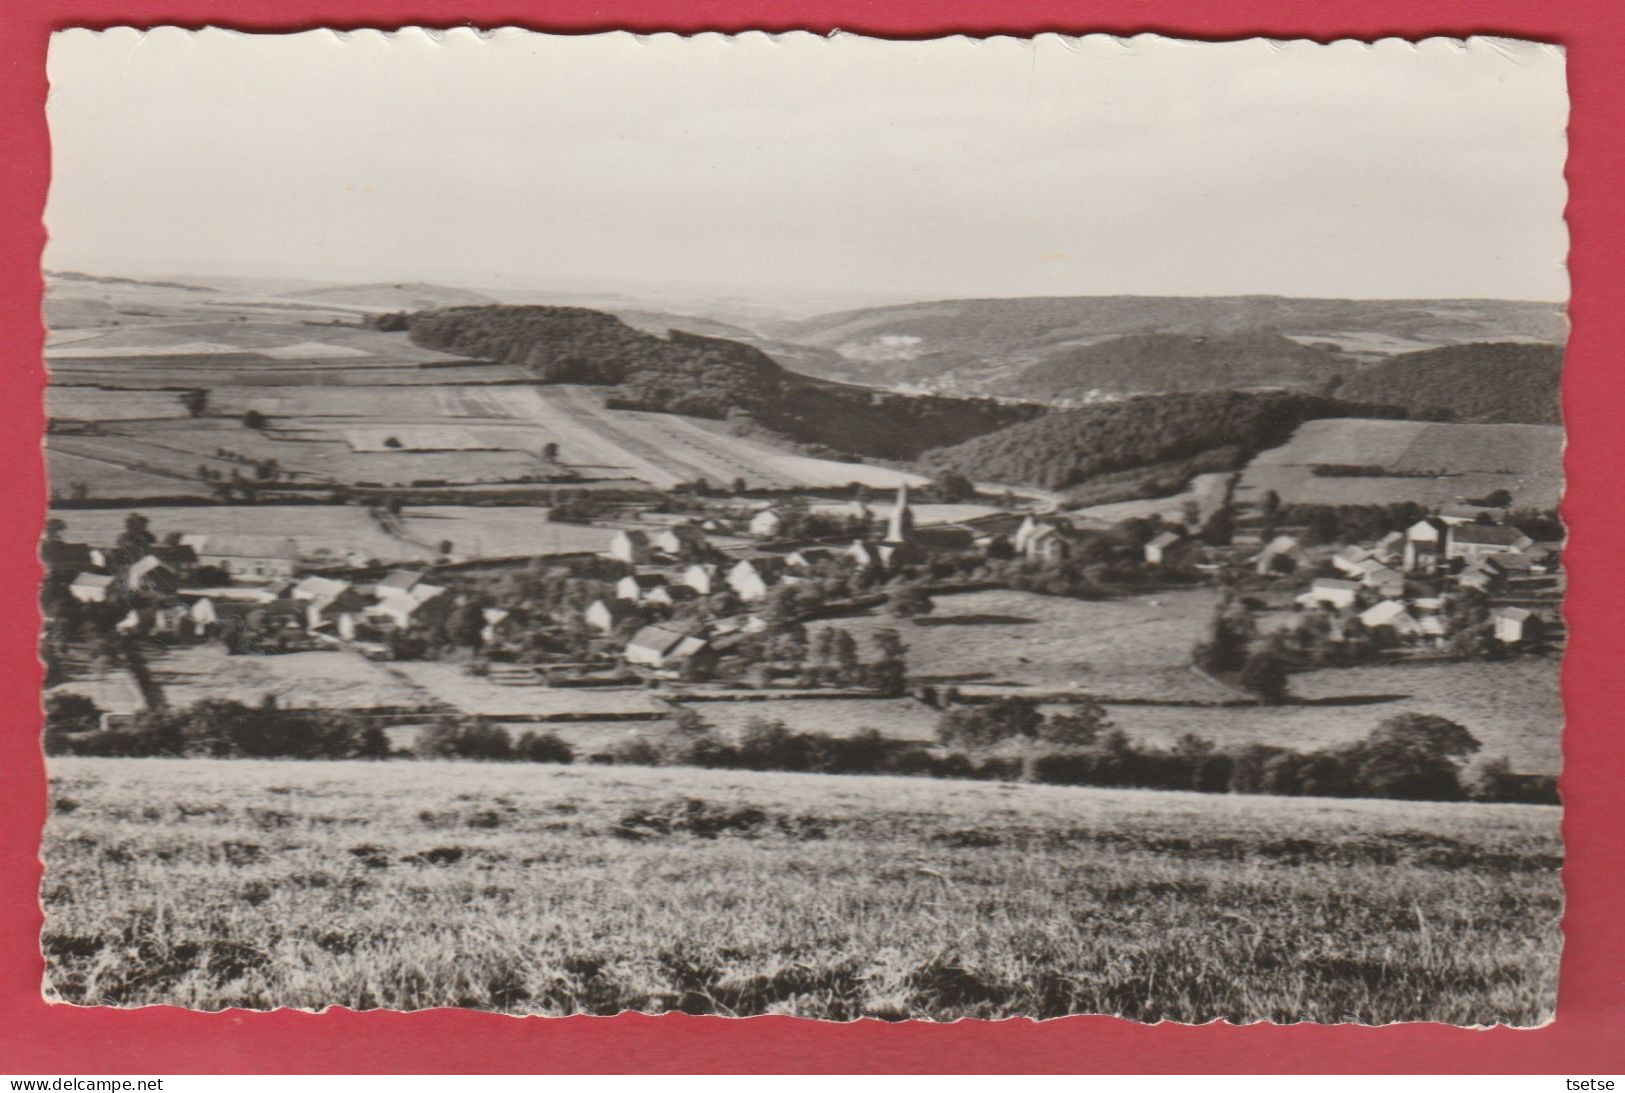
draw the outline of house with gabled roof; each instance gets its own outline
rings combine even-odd
[[[1511,606],[1500,606],[1491,609],[1490,613],[1495,638],[1506,644],[1516,644],[1524,641],[1531,636],[1532,624],[1536,619],[1535,613],[1523,607]]]
[[[591,628],[605,634],[612,634],[623,621],[629,618],[637,617],[638,613],[636,609],[629,601],[613,598],[596,600],[586,608],[583,614],[584,621]]]
[[[249,581],[293,578],[300,558],[297,542],[292,537],[210,533],[201,535],[182,535],[181,545],[191,547],[195,552],[200,565],[220,569],[236,580]]]
[[[645,602],[655,590],[666,588],[669,584],[668,578],[664,575],[656,573],[633,573],[620,578],[615,584],[615,594],[617,599],[635,603]]]
[[[709,545],[708,537],[700,527],[692,524],[678,524],[663,529],[655,537],[653,541],[654,548],[660,552],[674,558],[684,557],[706,549]]]
[[[653,548],[648,535],[644,531],[637,529],[621,529],[611,539],[607,552],[609,556],[631,565],[644,565],[649,563],[653,556]]]
[[[754,555],[739,561],[729,569],[726,579],[730,588],[746,603],[756,602],[766,598],[784,569],[784,559],[775,555]]]
[[[1160,566],[1171,562],[1176,551],[1186,541],[1184,535],[1172,530],[1164,530],[1146,542],[1143,548],[1144,557],[1147,564]]]
[[[666,624],[654,624],[638,630],[624,647],[623,656],[627,663],[652,668],[667,668],[701,654],[707,647],[707,640],[682,627]]]
[[[1401,636],[1413,636],[1421,633],[1421,628],[1405,603],[1401,600],[1389,599],[1378,603],[1360,613],[1359,619],[1368,628],[1388,627]]]
[[[1445,558],[1471,560],[1497,554],[1518,553],[1535,545],[1532,538],[1517,528],[1490,524],[1467,523],[1450,528],[1445,550]]]
[[[1324,606],[1339,609],[1346,609],[1354,606],[1362,586],[1358,581],[1334,578],[1321,577],[1314,579],[1306,592],[1296,597],[1296,602],[1306,607],[1319,607]]]

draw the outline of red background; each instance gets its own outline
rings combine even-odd
[[[1033,0],[874,4],[858,0],[724,0],[697,7],[681,0],[615,0],[527,5],[507,0],[215,0],[3,0],[0,9],[0,399],[0,576],[0,777],[5,778],[0,834],[0,1072],[15,1074],[658,1071],[1458,1072],[1619,1073],[1625,1070],[1625,878],[1621,660],[1615,651],[1625,643],[1625,590],[1614,545],[1625,528],[1625,480],[1616,461],[1625,413],[1625,317],[1622,313],[1625,135],[1625,9],[1614,0],[1370,0],[1338,6],[1301,0],[1172,0],[1061,5]],[[1567,359],[1564,404],[1570,435],[1564,512],[1571,529],[1565,795],[1567,935],[1557,1020],[1544,1029],[1473,1031],[1419,1024],[1382,1028],[1298,1026],[1142,1026],[1107,1018],[931,1024],[832,1024],[777,1017],[737,1020],[681,1016],[525,1020],[471,1012],[198,1014],[165,1007],[126,1011],[46,1007],[39,998],[38,836],[46,809],[39,745],[35,543],[42,523],[40,254],[50,153],[43,112],[47,37],[55,27],[162,24],[266,30],[473,24],[563,31],[844,30],[894,37],[1152,31],[1190,37],[1369,38],[1489,33],[1551,41],[1567,46],[1572,107],[1569,164],[1573,331]]]

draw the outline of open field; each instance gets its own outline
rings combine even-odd
[[[465,713],[492,717],[583,718],[624,716],[650,718],[667,715],[670,707],[640,687],[612,688],[553,688],[538,686],[507,686],[465,673],[461,665],[446,662],[404,661],[389,665],[390,673],[411,684],[415,689]]]
[[[893,738],[934,744],[938,712],[913,699],[866,699],[789,699],[765,701],[699,702],[685,704],[721,735],[735,738],[752,718],[782,720],[792,731],[821,733],[834,736],[850,736],[869,728]]]
[[[524,1013],[650,1011],[940,1019],[1106,1012],[1141,1020],[1543,1022],[1552,1012],[1560,947],[1557,808],[1225,797],[881,778],[492,764],[54,759],[43,858],[48,992],[74,1004],[396,1009],[460,1006]]]
[[[249,655],[228,656],[221,645],[213,644],[176,646],[149,661],[153,676],[171,706],[184,706],[205,700],[229,700],[257,706],[265,696],[273,696],[281,707],[296,708],[361,709],[382,706],[431,706],[437,701],[383,665],[350,652],[318,651],[257,656]]]
[[[49,490],[55,495],[70,497],[77,485],[83,486],[89,498],[111,497],[132,500],[149,497],[207,496],[203,483],[196,480],[184,481],[173,475],[132,468],[121,461],[63,451],[59,445],[49,444],[45,452]]]
[[[1468,662],[1331,669],[1293,675],[1291,684],[1294,694],[1304,699],[1343,699],[1344,704],[1225,708],[1109,706],[1111,721],[1135,738],[1169,745],[1184,733],[1196,733],[1226,748],[1256,742],[1302,750],[1348,744],[1366,736],[1385,718],[1408,713],[1435,714],[1464,725],[1483,745],[1481,756],[1507,756],[1514,770],[1527,773],[1558,775],[1562,765],[1561,739],[1563,716],[1556,659],[1527,658],[1503,663]]]
[[[1084,601],[1002,589],[936,597],[934,614],[918,622],[901,622],[881,612],[814,623],[811,627],[836,626],[863,640],[876,629],[897,628],[907,646],[911,675],[920,680],[974,691],[978,687],[1090,692],[1102,696],[1173,699],[1228,699],[1236,696],[1188,670],[1190,649],[1204,628],[1216,598],[1212,590],[1192,588],[1108,601]]]
[[[54,514],[67,523],[66,539],[96,543],[114,543],[130,513],[137,512],[149,517],[152,532],[161,539],[170,532],[206,534],[239,534],[269,527],[295,539],[303,556],[318,560],[324,555],[340,562],[352,549],[381,561],[416,562],[432,561],[434,550],[385,535],[363,507],[342,505],[170,506],[137,506],[125,508],[60,510]],[[470,509],[474,513],[501,514],[504,509]]]
[[[500,557],[530,554],[550,554],[607,550],[616,530],[611,527],[549,522],[546,507],[514,506],[407,506],[400,514],[406,533],[428,543],[451,540],[455,557]]]
[[[1257,503],[1272,489],[1287,503],[1357,504],[1413,501],[1424,504],[1445,503],[1483,495],[1502,487],[1513,494],[1515,507],[1555,509],[1561,496],[1563,431],[1560,426],[1513,424],[1448,424],[1427,422],[1335,419],[1305,422],[1285,445],[1260,453],[1243,472],[1235,493],[1238,501]],[[1396,477],[1321,477],[1311,471],[1316,464],[1379,466],[1396,473]],[[1427,477],[1400,477],[1434,471]]]

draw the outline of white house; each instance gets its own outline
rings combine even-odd
[[[182,536],[182,544],[195,550],[200,566],[219,568],[238,580],[255,581],[293,577],[300,558],[297,542],[293,538],[242,534],[212,534]]]
[[[611,557],[632,565],[644,565],[651,561],[653,552],[649,538],[645,532],[635,529],[624,529],[619,531],[612,537],[607,552]]]
[[[1297,597],[1297,602],[1307,607],[1328,606],[1339,609],[1346,609],[1354,605],[1361,586],[1357,581],[1332,578],[1315,578],[1308,591]]]
[[[615,585],[616,599],[637,603],[645,602],[655,590],[665,588],[669,583],[664,575],[649,573],[625,575]]]
[[[1469,523],[1450,528],[1445,551],[1445,558],[1471,560],[1497,554],[1521,553],[1534,545],[1534,539],[1516,528],[1496,525]]]
[[[1534,618],[1533,612],[1516,606],[1503,606],[1490,610],[1495,638],[1503,643],[1512,644],[1519,643],[1525,640],[1530,621]]]
[[[1436,571],[1442,563],[1445,556],[1445,545],[1449,530],[1449,526],[1431,516],[1418,521],[1406,529],[1403,551],[1403,567],[1406,573],[1430,574]]]
[[[700,528],[691,524],[682,524],[666,528],[659,532],[654,539],[654,546],[658,551],[674,558],[683,556],[687,553],[705,549],[708,545],[707,536]]]
[[[588,626],[605,634],[612,633],[621,621],[636,614],[635,610],[626,600],[607,600],[600,599],[595,601],[584,611],[584,619]]]
[[[708,596],[719,590],[722,584],[719,568],[715,564],[705,563],[696,563],[687,567],[679,577],[677,583],[689,587],[701,596]]]
[[[706,648],[707,642],[703,639],[677,627],[657,624],[641,628],[627,644],[623,654],[628,663],[654,668],[663,668],[690,658]]]
[[[1382,601],[1360,613],[1359,619],[1367,628],[1389,627],[1402,636],[1409,636],[1421,633],[1421,628],[1403,601],[1390,599]]]
[[[1183,536],[1176,532],[1169,530],[1160,533],[1144,544],[1144,557],[1147,564],[1160,566],[1170,560],[1173,548],[1183,541]]]
[[[1365,571],[1364,564],[1375,557],[1372,551],[1360,546],[1349,546],[1333,555],[1331,561],[1339,570],[1356,579],[1360,579]]]
[[[782,566],[781,559],[775,558],[744,559],[736,563],[727,574],[727,583],[742,600],[748,603],[760,601],[769,595],[774,580]]]
[[[1308,559],[1297,538],[1289,535],[1278,535],[1268,542],[1254,559],[1257,573],[1265,576],[1280,572],[1291,572],[1307,563]]]
[[[69,587],[69,593],[76,600],[86,603],[97,603],[106,602],[115,583],[114,576],[87,572],[81,572],[75,576]]]
[[[776,509],[768,508],[757,512],[750,520],[748,526],[749,533],[754,537],[761,539],[773,539],[778,538],[784,528],[784,519],[781,513]]]

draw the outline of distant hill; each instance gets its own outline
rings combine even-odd
[[[1108,297],[1037,297],[948,300],[846,311],[776,325],[764,331],[779,339],[835,350],[843,362],[822,374],[886,385],[912,383],[953,391],[996,392],[1025,369],[1060,353],[1134,335],[1218,336],[1272,334],[1303,343],[1328,345],[1358,362],[1378,360],[1391,354],[1475,341],[1563,342],[1567,334],[1563,308],[1559,304],[1492,300],[1364,300],[1304,299],[1269,296],[1205,297],[1112,296]]]
[[[815,376],[827,375],[841,370],[841,357],[832,350],[767,338],[740,326],[710,318],[637,308],[604,307],[607,311],[634,328],[663,337],[674,331],[704,336],[726,338],[756,347],[782,366],[792,371]]]
[[[496,303],[491,298],[465,289],[424,283],[406,282],[332,286],[284,292],[279,295],[284,298],[380,311],[412,311],[450,307],[487,305]]]
[[[930,448],[951,445],[1043,412],[1038,406],[1001,404],[991,400],[904,396],[810,378],[783,368],[761,349],[736,341],[671,330],[666,338],[636,329],[609,313],[579,307],[495,306],[418,311],[404,318],[412,341],[429,349],[520,366],[542,382],[613,385],[612,405],[727,420],[743,428],[758,427],[826,451],[890,459],[911,459]]]
[[[1307,419],[1348,417],[1404,417],[1403,412],[1387,407],[1363,406],[1318,396],[1281,392],[1249,393],[1228,391],[1145,396],[1052,413],[927,454],[919,462],[929,472],[953,471],[974,478],[1060,490],[1079,485],[1098,475],[1167,464],[1224,449],[1232,465],[1261,450],[1281,444]]]
[[[77,282],[87,284],[115,286],[130,288],[150,288],[176,290],[190,292],[213,292],[217,290],[209,287],[162,280],[148,280],[113,276],[88,274],[75,271],[63,271],[43,270],[44,275],[48,282]]]
[[[1555,345],[1504,343],[1472,343],[1398,355],[1363,369],[1345,381],[1337,391],[1341,397],[1403,405],[1415,416],[1433,416],[1465,422],[1560,424],[1560,387],[1564,349]]]
[[[1004,389],[1012,394],[1051,401],[1080,400],[1093,393],[1125,394],[1262,387],[1283,387],[1319,390],[1352,366],[1348,358],[1328,347],[1303,344],[1272,332],[1247,332],[1235,334],[1132,334],[1102,342],[1058,351],[1021,371]]]

